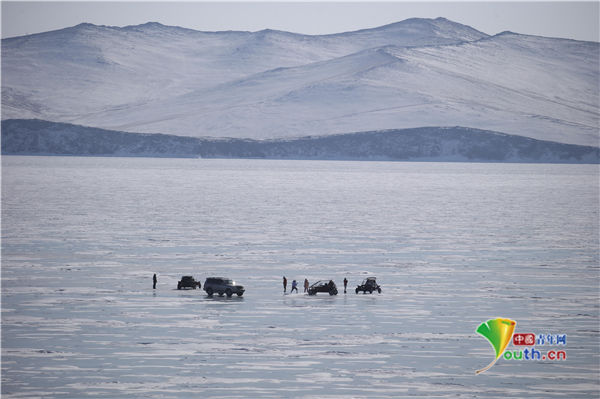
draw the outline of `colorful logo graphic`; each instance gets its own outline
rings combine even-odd
[[[495,359],[487,366],[475,372],[479,374],[487,370],[493,366],[501,355],[503,354],[506,348],[511,341],[516,324],[516,321],[505,318],[498,318],[494,319],[491,319],[479,325],[476,332],[486,338],[495,350]]]

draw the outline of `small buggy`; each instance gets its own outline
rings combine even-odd
[[[363,290],[363,294],[369,293],[373,293],[373,291],[378,291],[378,293],[381,293],[381,287],[377,284],[376,279],[375,277],[367,277],[362,283],[362,284],[357,286],[355,290],[356,294]]]

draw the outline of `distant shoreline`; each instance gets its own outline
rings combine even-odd
[[[430,127],[386,130],[319,136],[310,136],[291,139],[275,139],[263,140],[228,138],[200,138],[161,134],[132,133],[31,119],[13,119],[2,121],[2,155],[81,156],[173,158],[273,159],[290,160],[390,161],[429,162],[571,163],[600,164],[600,148],[596,147],[546,141],[491,131],[461,127]]]

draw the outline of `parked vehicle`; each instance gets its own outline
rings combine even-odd
[[[357,295],[360,291],[363,291],[363,294],[369,293],[373,293],[373,291],[378,291],[378,293],[381,293],[381,287],[377,284],[376,279],[376,277],[369,277],[364,280],[363,281],[361,285],[358,285],[355,291]]]
[[[227,295],[227,297],[231,297],[234,293],[241,297],[245,291],[244,287],[235,283],[235,282],[230,279],[222,277],[210,277],[205,280],[204,289],[208,296],[212,296],[215,292],[220,296]]]
[[[338,291],[336,286],[333,280],[325,281],[327,280],[320,280],[310,286],[308,290],[308,295],[315,295],[319,292],[326,292],[332,295],[337,295]]]
[[[201,284],[200,282],[195,280],[193,276],[182,276],[181,280],[178,282],[177,289],[180,290],[184,288],[189,288],[196,289],[196,287],[201,288]]]

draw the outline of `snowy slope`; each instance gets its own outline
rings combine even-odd
[[[265,138],[342,133],[362,130],[434,126],[458,125],[499,131],[552,141],[591,145],[598,145],[598,44],[592,43],[506,34],[483,40],[454,46],[439,46],[409,49],[392,46],[367,50],[347,56],[298,67],[278,69],[151,104],[97,115],[76,121],[80,123],[132,131],[156,131],[195,136],[217,136]]]
[[[436,43],[451,43],[478,39],[486,35],[471,28],[442,19],[434,20],[413,19],[374,29],[335,35],[311,36],[268,30],[257,32],[202,32],[152,23],[121,28],[81,24],[71,28],[39,34],[2,40],[2,86],[3,118],[24,117],[36,117],[54,120],[73,120],[100,112],[129,107],[207,87],[278,67],[296,66],[342,56],[373,47],[391,44],[402,46],[409,46]]]
[[[200,32],[152,23],[126,28],[102,27],[86,24],[54,32],[3,40],[2,77],[3,118],[36,118],[134,132],[156,132],[197,137],[280,138],[426,126],[465,126],[572,144],[598,145],[599,103],[599,43],[537,37],[506,33],[490,37],[469,27],[440,19],[412,19],[374,29],[323,36],[309,36],[270,30],[255,32]]]

